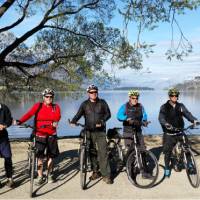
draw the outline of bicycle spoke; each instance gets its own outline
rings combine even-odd
[[[157,180],[158,174],[158,164],[156,159],[154,155],[150,151],[144,150],[140,150],[137,155],[141,156],[137,159],[136,160],[136,156],[135,152],[132,152],[128,157],[126,166],[127,170],[127,174],[129,179],[131,183],[138,187],[143,188],[147,188],[152,187],[156,180]]]

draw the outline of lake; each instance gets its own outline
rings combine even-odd
[[[55,98],[55,102],[59,104],[61,108],[61,113],[62,117],[59,123],[58,132],[58,136],[73,135],[78,135],[80,131],[79,127],[74,128],[70,127],[67,123],[67,119],[71,119],[77,111],[82,101],[83,101],[87,98],[87,94],[77,93],[57,93]],[[162,130],[158,121],[158,115],[160,107],[168,98],[167,91],[157,90],[152,91],[141,91],[139,102],[141,102],[145,109],[148,115],[148,120],[152,122],[148,127],[143,129],[143,134],[161,134]],[[11,110],[14,119],[20,118],[34,103],[42,100],[40,93],[17,93],[14,97],[10,96],[6,96],[5,98],[1,96],[1,102],[7,104]],[[118,127],[122,127],[122,123],[117,120],[116,115],[121,105],[128,101],[128,91],[99,91],[99,97],[106,100],[110,108],[112,116],[110,120],[107,123],[107,128]],[[197,90],[192,92],[182,92],[179,99],[193,114],[195,116],[200,120],[200,94]],[[14,126],[12,126],[8,129],[10,137],[27,137],[31,133],[30,129],[21,128]],[[33,118],[26,123],[33,124]],[[199,130],[193,130],[192,133],[199,133]],[[186,125],[189,124],[185,119]],[[83,122],[82,118],[79,122]]]

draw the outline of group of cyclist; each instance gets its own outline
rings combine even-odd
[[[5,104],[0,104],[0,156],[4,158],[5,162],[5,168],[7,180],[6,185],[12,188],[14,183],[12,177],[13,173],[12,166],[12,157],[8,134],[6,128],[13,124],[18,125],[22,124],[33,116],[35,116],[34,123],[34,133],[36,137],[36,156],[38,160],[38,175],[36,183],[38,185],[43,184],[48,177],[48,182],[54,182],[55,178],[53,172],[53,159],[59,155],[56,130],[59,121],[61,117],[60,109],[59,105],[54,103],[54,90],[47,88],[42,93],[43,101],[33,105],[31,109],[18,120],[13,120],[9,109]],[[102,176],[103,180],[108,184],[112,184],[113,182],[111,174],[111,169],[109,164],[108,151],[106,137],[106,121],[112,116],[108,105],[104,99],[99,98],[98,93],[98,87],[94,85],[90,85],[87,89],[88,99],[81,104],[77,112],[70,123],[71,126],[75,126],[79,119],[83,116],[85,120],[85,129],[90,131],[91,148],[90,148],[92,167],[93,172],[89,180],[94,180]],[[197,120],[187,109],[183,104],[178,102],[179,92],[176,88],[173,88],[168,91],[169,99],[166,103],[161,106],[159,114],[159,121],[163,129],[163,147],[165,166],[165,176],[170,177],[171,170],[169,163],[172,150],[177,141],[177,136],[173,135],[174,131],[173,128],[184,128],[184,124],[183,117],[195,124]],[[139,91],[135,90],[130,90],[128,93],[129,100],[120,107],[116,118],[123,123],[123,132],[124,136],[132,137],[133,129],[137,135],[138,140],[141,146],[145,149],[145,145],[141,127],[148,125],[147,114],[143,106],[139,101]],[[43,162],[45,155],[47,158],[47,175],[43,176]],[[124,144],[129,149],[131,145],[131,140],[126,139]],[[148,173],[146,178],[149,178]]]

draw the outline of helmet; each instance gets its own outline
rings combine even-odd
[[[98,87],[93,84],[92,84],[88,86],[87,91],[88,92],[92,90],[94,90],[98,91]]]
[[[54,96],[54,92],[53,89],[47,88],[42,92],[43,97],[44,96],[48,94],[52,94],[50,95]]]
[[[131,90],[128,92],[128,96],[139,96],[140,95],[138,90]]]
[[[179,96],[180,93],[178,89],[176,88],[170,88],[168,91],[168,95],[171,96],[175,95],[173,96]]]

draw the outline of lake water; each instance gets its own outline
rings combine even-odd
[[[76,93],[76,99],[72,92],[71,95],[63,93],[56,94],[55,102],[59,104],[61,108],[61,113],[62,117],[60,123],[59,121],[58,134],[59,136],[72,135],[78,135],[80,131],[79,127],[74,128],[70,127],[67,123],[67,119],[73,117],[77,111],[82,101],[83,101],[87,98],[87,94]],[[158,121],[158,115],[160,107],[168,98],[166,91],[141,91],[141,95],[139,100],[143,105],[148,115],[148,120],[152,122],[148,127],[143,129],[143,134],[161,134],[162,132],[160,125]],[[17,100],[13,97],[1,98],[1,102],[8,105],[12,112],[13,118],[17,119],[21,117],[35,102],[41,101],[41,96],[37,93],[33,94],[21,93],[16,95],[16,96],[21,98]],[[120,107],[123,103],[127,102],[128,98],[127,91],[100,91],[99,97],[106,100],[110,108],[112,116],[110,120],[107,123],[107,128],[118,127],[122,127],[122,123],[117,120],[116,115]],[[193,115],[200,119],[200,93],[196,91],[192,92],[185,92],[180,95],[180,102],[183,102],[188,109],[193,113]],[[31,131],[30,129],[21,128],[14,126],[12,126],[8,129],[10,137],[25,137],[29,135]],[[199,133],[200,131],[194,129],[193,133]],[[33,124],[33,119],[28,121],[29,124]],[[82,118],[79,122],[83,122]],[[185,120],[187,125],[189,123]]]

